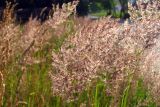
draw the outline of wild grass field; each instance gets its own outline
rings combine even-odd
[[[114,19],[109,16],[97,19],[98,20],[92,20],[86,17],[80,18],[71,15],[75,10],[77,3],[69,4],[61,9],[56,9],[53,17],[43,23],[41,23],[35,19],[30,19],[30,21],[23,25],[15,23],[11,16],[12,12],[12,8],[6,8],[3,20],[0,24],[0,105],[3,107],[160,107],[160,88],[159,84],[160,76],[160,52],[159,54],[160,46],[160,10],[159,12],[160,3],[158,0],[149,5],[145,9],[139,5],[139,10],[130,9],[131,18],[123,23],[119,23],[119,19]]]

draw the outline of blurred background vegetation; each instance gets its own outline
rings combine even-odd
[[[113,17],[124,18],[126,17],[127,19],[129,17],[128,12],[128,0],[80,0],[79,5],[78,4],[76,11],[77,9],[77,15],[80,16],[85,16],[89,15],[90,16],[94,16],[98,17],[103,16],[112,15]],[[60,8],[62,8],[62,4],[64,3],[68,3],[69,2],[74,0],[71,0],[34,0],[6,0],[1,0],[0,3],[0,8],[4,8],[6,6],[6,2],[11,2],[14,6],[15,4],[14,10],[15,8],[15,13],[18,21],[23,20],[28,20],[30,16],[35,17],[37,17],[43,21],[46,20],[48,15],[49,15],[53,5],[51,4],[59,5]],[[43,14],[40,13],[43,11]]]

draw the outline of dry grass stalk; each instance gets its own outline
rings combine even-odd
[[[6,7],[3,12],[2,21],[0,24],[0,28],[4,27],[4,26],[14,22],[13,16],[14,6],[11,5],[11,3],[7,2]]]
[[[16,53],[13,51],[17,50],[17,45],[16,41],[18,40],[20,35],[19,26],[15,26],[13,22],[14,22],[14,20],[12,16],[13,14],[14,6],[11,6],[11,3],[7,3],[7,5],[4,11],[2,21],[0,24],[0,69],[1,67],[0,71],[2,69],[4,69],[4,67],[11,58],[11,56],[12,56]]]
[[[71,3],[63,4],[62,9],[59,9],[57,5],[57,8],[53,9],[54,10],[55,10],[53,14],[54,14],[53,18],[49,19],[46,23],[48,25],[52,27],[53,28],[57,28],[57,24],[58,26],[59,24],[64,22],[71,14],[75,12],[76,7],[79,1],[77,0],[78,1],[73,1],[73,3]]]
[[[2,73],[2,71],[0,71],[0,105],[2,105],[3,97],[5,92],[5,88],[4,77]]]
[[[0,63],[0,67],[2,68],[7,64],[11,57],[16,53],[13,52],[17,50],[17,46],[16,42],[19,38],[19,33],[20,33],[18,29],[18,28],[19,27],[12,24],[7,25],[9,26],[5,26],[1,29],[0,36],[0,61],[1,59]]]

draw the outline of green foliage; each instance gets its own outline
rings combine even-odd
[[[128,13],[127,7],[128,1],[124,0],[114,0],[102,1],[104,0],[100,1],[94,0],[89,4],[88,8],[89,6],[89,14],[96,16],[100,16],[98,17],[103,16],[112,15],[114,17],[118,18],[122,17],[127,13]],[[126,9],[127,10],[123,10],[123,11],[115,9],[116,6],[124,6]]]
[[[48,60],[46,56],[46,62],[37,64],[29,65],[26,66],[26,70],[25,72],[21,69],[21,65],[16,65],[15,63],[11,65],[8,68],[9,74],[7,75],[6,84],[6,92],[4,97],[3,106],[3,107],[14,106],[16,105],[21,106],[35,107],[33,106],[37,105],[37,106],[41,104],[44,105],[48,105],[49,103],[50,98],[52,94],[51,91],[51,84],[49,80],[50,80],[48,76],[48,72],[50,68],[51,62],[49,58]],[[41,57],[44,57],[45,51],[42,54],[42,51],[39,51],[38,54],[41,54]],[[24,79],[26,80],[23,80]]]
[[[129,93],[131,86],[132,77],[129,77],[128,83],[126,88],[124,89],[122,98],[120,107],[127,107],[128,97],[129,99]]]
[[[130,106],[134,107],[141,106],[138,104],[141,104],[146,101],[147,101],[148,104],[144,105],[147,107],[157,107],[156,104],[157,103],[154,103],[152,98],[151,97],[151,96],[144,86],[143,81],[144,80],[140,79],[136,82],[136,89],[132,99],[131,98],[131,102]]]
[[[63,43],[67,37],[71,34],[75,32],[74,29],[74,25],[73,21],[68,21],[64,23],[67,27],[66,33],[65,31],[62,35],[58,35],[58,38],[53,38],[54,45],[53,50],[54,48],[54,52],[59,52],[60,49]],[[53,35],[53,37],[54,37],[54,36]]]

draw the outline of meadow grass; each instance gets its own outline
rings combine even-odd
[[[74,93],[75,98],[71,100],[67,100],[60,96],[53,95],[52,89],[52,85],[51,80],[49,74],[52,69],[53,69],[52,64],[52,51],[57,53],[60,51],[61,47],[67,38],[75,32],[74,25],[73,21],[69,20],[70,21],[65,22],[67,30],[60,35],[53,34],[51,39],[39,50],[33,53],[32,54],[34,58],[39,59],[44,59],[42,62],[30,64],[23,65],[19,64],[20,55],[18,54],[8,63],[5,70],[8,72],[5,75],[5,92],[2,101],[2,107],[113,107],[115,101],[113,100],[118,98],[117,104],[118,102],[119,107],[157,107],[157,106],[149,92],[145,86],[142,78],[134,78],[134,74],[128,75],[127,79],[123,86],[123,88],[120,92],[120,97],[112,95],[107,93],[106,88],[108,88],[112,91],[114,91],[113,87],[109,85],[112,84],[106,84],[105,80],[106,81],[110,80],[110,74],[107,73],[103,75],[99,75],[97,78],[93,79],[89,85],[80,93]],[[136,84],[132,84],[133,80]],[[19,29],[22,30],[24,29]]]
[[[8,107],[8,106],[12,107],[16,106],[21,107],[74,107],[110,107],[115,96],[107,95],[106,92],[106,88],[108,85],[103,81],[108,77],[102,77],[102,76],[92,81],[94,82],[83,91],[83,92],[79,93],[75,93],[75,98],[78,98],[71,101],[67,101],[62,98],[63,97],[57,96],[53,96],[52,92],[50,79],[48,75],[48,72],[51,68],[51,64],[50,53],[48,46],[46,46],[44,50],[46,51],[39,51],[37,57],[46,57],[46,61],[42,63],[31,65],[27,65],[26,69],[26,80],[21,82],[21,84],[19,80],[23,77],[21,76],[24,75],[22,70],[17,68],[15,64],[9,66],[10,71],[11,69],[10,74],[7,75],[6,86],[6,90],[4,98],[2,107]],[[131,75],[129,78],[128,76],[128,83],[124,87],[123,92],[121,96],[123,96],[119,99],[120,103],[120,107],[137,107],[144,102],[147,105],[143,105],[141,106],[150,107],[157,107],[155,103],[153,101],[149,93],[145,88],[142,79],[137,79],[136,84],[135,91],[131,93],[132,88],[131,83],[133,79]]]

